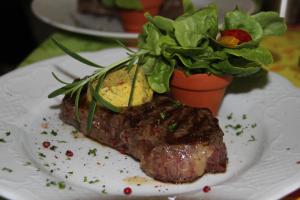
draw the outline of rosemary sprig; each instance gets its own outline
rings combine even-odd
[[[72,83],[68,83],[62,80],[54,73],[52,73],[53,77],[65,86],[59,88],[48,95],[48,98],[53,98],[60,95],[69,95],[72,97],[75,93],[75,109],[76,119],[80,122],[79,109],[80,99],[81,93],[84,87],[89,87],[92,96],[92,100],[89,106],[89,111],[87,121],[87,131],[91,131],[94,115],[98,104],[114,112],[119,112],[122,110],[120,108],[116,107],[101,97],[98,92],[101,87],[106,76],[110,71],[115,69],[122,68],[127,66],[128,70],[132,68],[135,62],[138,61],[138,63],[143,56],[149,52],[147,51],[141,51],[135,52],[121,44],[121,46],[130,51],[127,58],[122,59],[106,67],[102,66],[90,61],[76,53],[64,46],[54,39],[52,40],[60,49],[73,58],[83,63],[93,67],[97,68],[94,73],[80,80],[76,80]],[[137,67],[133,78],[131,82],[131,92],[130,92],[128,104],[130,107],[134,91],[134,88],[137,76],[138,71],[138,67]],[[98,83],[94,89],[93,87],[94,83]]]

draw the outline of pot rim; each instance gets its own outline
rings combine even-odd
[[[216,75],[204,73],[199,74],[195,74],[188,76],[183,72],[179,70],[175,69],[171,80],[171,86],[174,87],[182,89],[191,90],[200,90],[204,91],[211,90],[216,90],[226,88],[231,82],[233,78],[231,75],[218,76]]]

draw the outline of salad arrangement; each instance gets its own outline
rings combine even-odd
[[[66,83],[53,74],[56,79],[65,85],[49,95],[50,98],[62,94],[75,95],[75,100],[77,111],[77,117],[79,120],[78,107],[81,92],[84,87],[88,86],[92,92],[92,101],[90,104],[88,122],[88,128],[91,128],[92,120],[96,109],[97,103],[115,112],[121,111],[109,102],[103,99],[98,93],[107,74],[114,70],[126,67],[130,71],[136,63],[134,75],[131,81],[132,85],[128,103],[128,107],[130,107],[136,78],[139,70],[143,70],[149,85],[154,92],[159,93],[165,93],[169,91],[169,87],[170,79],[175,68],[182,70],[187,74],[206,73],[220,76],[227,75],[238,76],[238,77],[251,75],[262,70],[264,65],[272,63],[272,55],[268,50],[258,45],[264,36],[283,34],[286,30],[286,26],[283,19],[275,12],[261,12],[251,16],[242,11],[237,8],[225,15],[225,23],[220,30],[217,18],[217,9],[215,5],[211,4],[204,8],[197,10],[193,5],[190,0],[183,0],[184,14],[173,20],[159,16],[154,17],[147,13],[144,13],[149,22],[143,26],[143,32],[139,37],[138,50],[134,51],[120,44],[128,50],[128,57],[121,60],[107,67],[101,66],[86,59],[68,49],[54,40],[58,47],[74,58],[86,64],[97,68],[93,74],[80,80],[76,80],[72,83]],[[90,87],[94,82],[98,82],[95,87]],[[118,0],[112,2],[117,4]]]

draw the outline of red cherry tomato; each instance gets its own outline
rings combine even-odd
[[[232,36],[238,39],[239,41],[240,39],[240,43],[251,41],[252,39],[251,35],[245,31],[240,29],[228,29],[230,30],[225,30],[221,32],[221,36]]]

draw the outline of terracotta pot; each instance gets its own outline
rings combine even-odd
[[[127,10],[123,9],[119,11],[123,26],[124,30],[127,32],[133,32],[138,33],[142,32],[143,28],[143,26],[147,21],[148,20],[144,17],[144,13],[147,12],[154,16],[158,14],[159,12],[160,7],[163,1],[164,0],[141,0],[141,2],[143,6],[143,10],[139,11],[135,10]]]
[[[218,113],[218,111],[222,102],[226,88],[230,84],[232,80],[232,76],[221,76],[223,77],[213,75],[203,74],[198,74],[187,76],[181,71],[175,70],[172,77],[171,82],[171,95],[176,99],[186,105],[199,108],[209,108],[212,112],[215,117]]]

